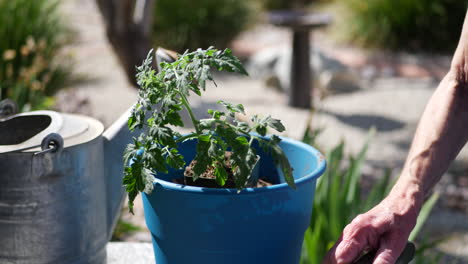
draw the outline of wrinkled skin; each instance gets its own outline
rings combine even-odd
[[[325,259],[324,263],[351,263],[360,256],[361,253],[370,249],[378,248],[374,263],[394,263],[404,248],[408,237],[416,223],[416,219],[420,208],[420,202],[408,203],[400,202],[405,199],[404,195],[396,194],[391,194],[378,205],[366,213],[358,216],[345,228],[340,239],[330,251]]]
[[[415,224],[424,199],[446,170],[451,162],[468,140],[468,15],[466,16],[464,25],[459,44],[453,58],[451,68],[436,90],[427,105],[419,124],[403,170],[397,182],[388,196],[380,203],[369,211],[356,217],[344,230],[340,238],[323,260],[322,264],[345,264],[352,263],[365,251],[372,249],[378,249],[373,264],[394,264],[404,248],[407,240]]]

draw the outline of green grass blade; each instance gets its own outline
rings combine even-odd
[[[383,177],[372,187],[366,199],[362,208],[362,211],[367,211],[373,207],[382,200],[386,196],[388,192],[388,188],[392,171],[391,169],[387,168],[384,173]]]
[[[429,216],[433,207],[436,203],[439,197],[439,193],[438,192],[434,192],[431,196],[424,204],[422,208],[418,217],[416,225],[409,237],[409,241],[414,241],[417,236],[419,233],[422,227]]]
[[[359,181],[361,174],[361,169],[366,157],[366,154],[371,140],[374,136],[376,131],[374,127],[369,130],[367,138],[363,147],[358,155],[354,165],[349,172],[349,182],[346,187],[349,190],[347,194],[346,200],[347,204],[351,204],[353,200],[357,198],[358,192]]]

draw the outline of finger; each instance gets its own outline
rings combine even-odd
[[[349,263],[350,263],[354,261],[359,258],[362,253],[366,251],[369,247],[370,246],[365,243],[365,240],[356,237],[348,240],[342,240],[340,244],[336,246],[335,255],[336,263],[340,264]]]
[[[359,215],[344,229],[342,242],[337,246],[336,255],[343,263],[350,263],[360,257],[361,254],[368,250],[376,247],[381,234],[385,232],[386,226],[383,220],[379,218],[377,219],[371,216],[365,214],[363,215]]]
[[[332,248],[328,252],[321,264],[339,264],[350,263],[360,255],[359,247],[354,239],[349,239],[343,242],[343,233],[341,236]]]
[[[381,243],[377,252],[373,264],[394,264],[397,260],[400,255],[403,251],[405,247],[407,242],[407,238],[401,237],[401,234],[393,234],[389,235],[380,241]]]
[[[335,264],[350,263],[359,257],[361,253],[377,244],[377,239],[378,235],[373,231],[375,230],[370,223],[370,219],[367,218],[362,215],[360,215],[353,220],[344,230],[342,236],[335,245],[329,252],[327,256],[327,263]]]

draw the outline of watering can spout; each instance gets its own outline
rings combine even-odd
[[[104,141],[104,165],[105,180],[107,188],[106,192],[107,194],[107,218],[108,238],[110,239],[112,235],[112,232],[117,222],[124,199],[125,190],[122,185],[123,171],[123,165],[122,156],[125,148],[131,141],[132,137],[132,133],[127,126],[127,121],[133,107],[131,107],[103,133]]]

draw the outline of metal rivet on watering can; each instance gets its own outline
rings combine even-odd
[[[38,155],[46,153],[58,153],[62,151],[64,142],[63,138],[59,134],[55,133],[51,133],[43,139],[41,143],[41,147],[42,151],[34,153],[34,155]]]
[[[101,264],[105,262],[106,254],[105,247],[110,237],[123,201],[124,191],[121,185],[122,169],[122,154],[125,147],[131,140],[131,134],[126,128],[126,122],[129,111],[104,132],[104,127],[99,121],[85,116],[58,113],[53,111],[39,111],[17,114],[14,105],[11,100],[0,103],[0,263],[74,263]]]

